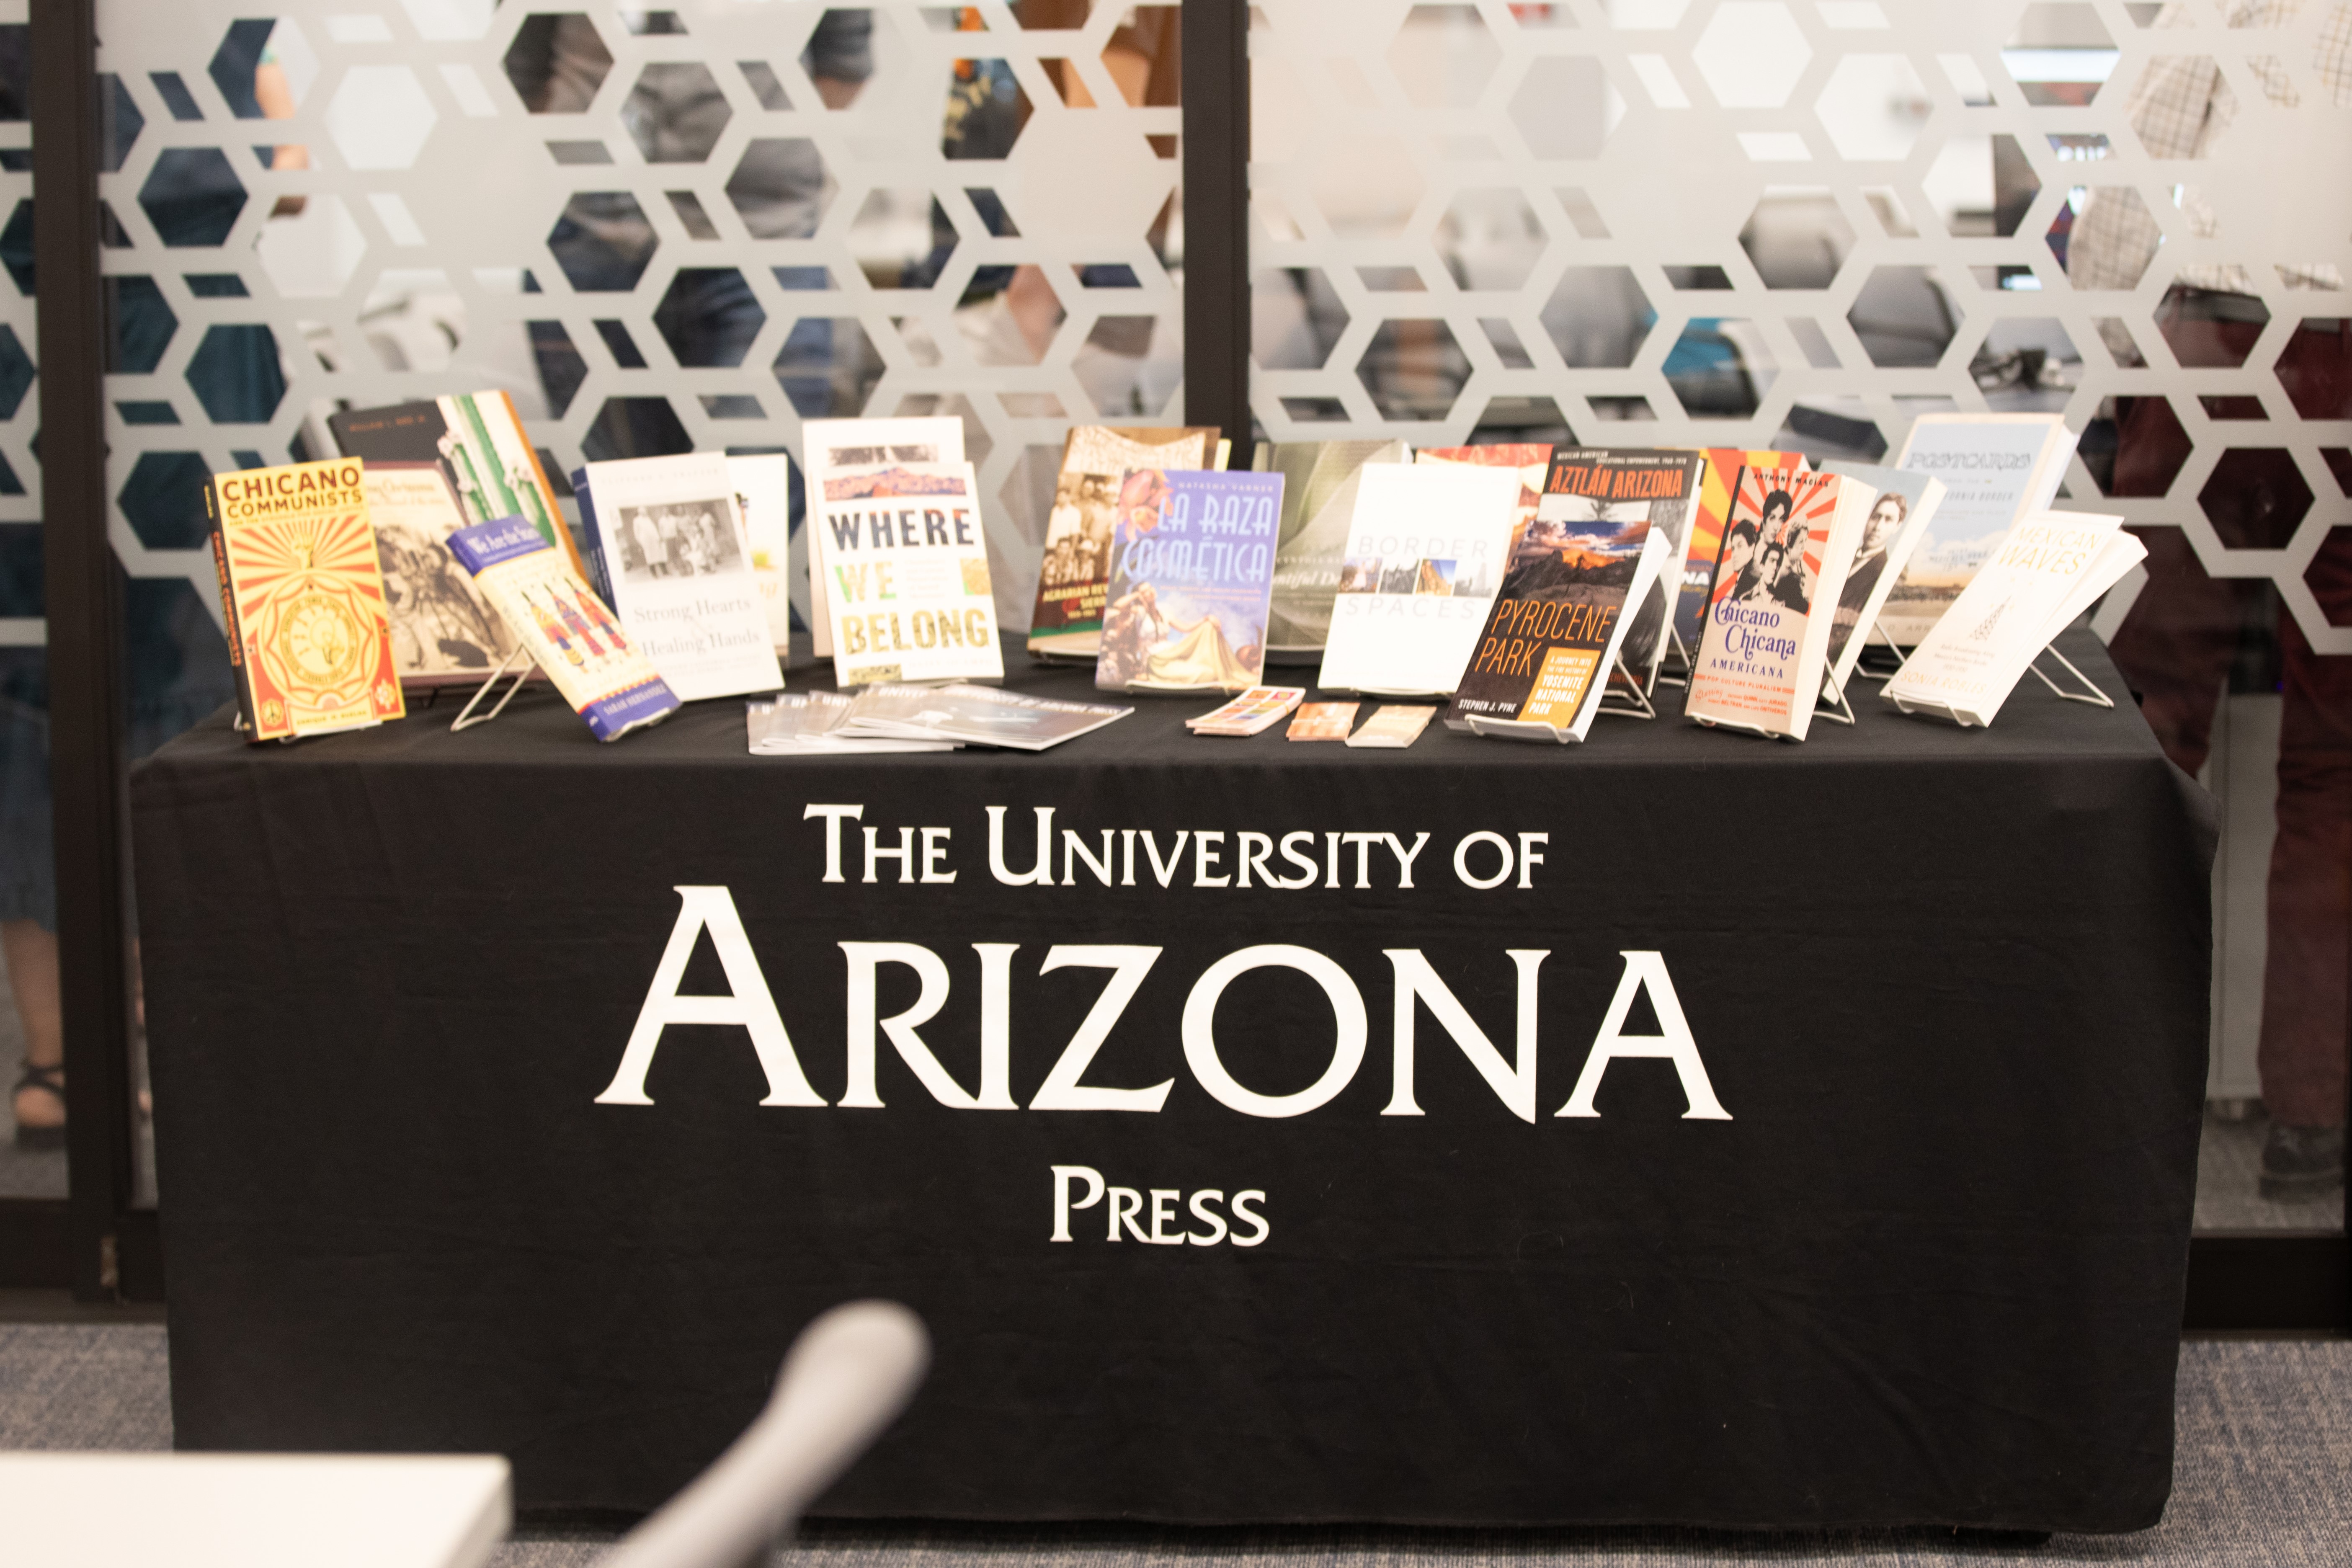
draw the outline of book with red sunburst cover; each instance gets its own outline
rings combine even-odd
[[[360,459],[339,459],[215,474],[205,492],[211,535],[244,727],[250,741],[281,740],[373,725],[405,713],[392,647],[390,617]]]

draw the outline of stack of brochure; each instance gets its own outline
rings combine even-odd
[[[1133,708],[1049,700],[960,682],[935,687],[885,681],[865,687],[849,704],[838,730],[843,738],[966,743],[1039,752],[1093,731],[1131,713]]]
[[[866,754],[881,752],[943,752],[961,748],[953,741],[851,736],[839,732],[852,705],[851,698],[837,693],[812,692],[804,694],[782,693],[772,700],[749,702],[746,709],[751,754],[758,755]]]
[[[1255,687],[1249,689],[1205,715],[1185,721],[1188,728],[1197,734],[1224,736],[1247,736],[1260,733],[1293,711],[1305,698],[1304,688]]]

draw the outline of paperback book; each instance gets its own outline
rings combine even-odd
[[[781,656],[789,648],[793,617],[792,584],[805,580],[791,572],[794,539],[791,526],[792,470],[789,458],[780,454],[726,457],[726,466],[750,552],[751,573],[768,627],[770,644]]]
[[[1496,468],[1516,473],[1519,480],[1519,497],[1514,511],[1514,527],[1510,544],[1513,551],[1533,521],[1549,471],[1553,447],[1543,442],[1418,448],[1412,456],[1416,465]]]
[[[634,729],[659,721],[679,707],[679,700],[629,640],[612,612],[524,518],[513,518],[457,531],[448,541],[451,552],[516,634],[524,648],[601,742],[611,742]]]
[[[1423,731],[1437,710],[1431,705],[1382,704],[1361,727],[1347,738],[1347,745],[1358,748],[1408,749]]]
[[[520,515],[577,569],[582,563],[538,454],[527,437],[510,398],[502,391],[482,391],[367,410],[344,411],[330,416],[329,427],[343,454],[371,462],[432,463],[440,468],[459,501],[467,527]]]
[[[818,496],[812,531],[824,541],[826,568],[823,584],[835,631],[835,661],[837,686],[1003,678],[1003,668],[984,531],[971,465],[959,461],[852,468],[834,474]]]
[[[1266,629],[1284,480],[1280,474],[1143,469],[1124,476],[1115,521],[1111,581],[1096,678],[1099,689],[1147,691],[1243,690],[1260,683],[1265,667]]]
[[[1801,741],[1807,734],[1822,693],[1835,607],[1875,491],[1861,481],[1828,473],[1749,468],[1743,470],[1734,492],[1704,627],[1691,670],[1685,713],[1697,721]]]
[[[804,421],[803,450],[807,516],[814,521],[830,483],[856,472],[877,473],[901,464],[960,464],[964,458],[962,421],[953,416],[877,419],[827,419]],[[835,655],[830,603],[825,589],[825,539],[814,525],[803,528],[814,657],[825,658]]]
[[[1255,469],[1282,479],[1282,506],[1267,632],[1268,647],[1280,662],[1310,662],[1325,647],[1361,475],[1369,465],[1401,465],[1408,462],[1408,448],[1400,441],[1328,441],[1258,445]]]
[[[775,689],[783,684],[741,519],[738,511],[730,458],[715,452],[590,463],[584,470],[583,517],[593,517],[594,536],[621,625],[631,641],[682,701]]]
[[[1208,468],[1219,443],[1215,427],[1120,428],[1075,425],[1067,435],[1048,521],[1027,647],[1035,656],[1092,659],[1097,655],[1108,580],[1114,515],[1122,478],[1129,468],[1189,469]]]
[[[1664,536],[1668,562],[1684,559],[1705,471],[1705,458],[1689,450],[1562,448],[1555,452],[1538,513],[1575,528],[1644,519]],[[1675,573],[1666,569],[1630,607],[1620,653],[1627,678],[1645,694],[1651,690],[1665,649],[1683,584]]]
[[[1584,740],[1598,711],[1627,634],[1627,605],[1638,605],[1674,557],[1664,531],[1641,514],[1609,520],[1573,521],[1541,509],[1517,551],[1445,720],[1450,728],[1503,738],[1565,743]]]
[[[1946,486],[1935,477],[1909,470],[1843,461],[1824,463],[1823,470],[1869,485],[1876,491],[1838,599],[1828,649],[1828,692],[1842,696],[1858,665],[1871,629],[1943,500]]]
[[[1382,464],[1362,469],[1318,683],[1325,689],[1450,696],[1458,683],[1493,604],[1509,553],[1518,500],[1519,475],[1502,468]]]
[[[404,688],[416,689],[483,679],[514,653],[515,637],[450,555],[446,541],[467,521],[438,464],[366,463],[362,481],[391,622],[394,670]]]
[[[362,462],[348,458],[215,474],[204,493],[242,728],[250,741],[286,740],[375,725],[405,713],[394,653],[390,610],[369,514]]]
[[[856,697],[839,730],[844,738],[866,736],[943,741],[1038,752],[1096,731],[1134,711],[1129,707],[1049,700],[962,682],[933,687],[885,683],[866,687]]]
[[[1917,643],[1939,620],[2021,518],[2051,506],[2075,446],[2075,438],[2056,414],[1949,414],[1927,415],[1916,421],[1893,467],[1938,477],[1948,491],[1881,613],[1878,623],[1892,640],[1906,647]]]
[[[1209,713],[1185,721],[1188,728],[1197,734],[1244,737],[1263,732],[1296,710],[1304,699],[1305,689],[1260,687],[1249,689]]]
[[[1286,728],[1286,738],[1293,742],[1344,742],[1348,737],[1360,706],[1356,701],[1307,703],[1299,707]]]
[[[2146,547],[2116,516],[2039,510],[2016,524],[1881,693],[1904,710],[1927,710],[1967,725],[1988,726],[2036,656],[2060,633],[2146,556]]]
[[[1685,660],[1695,656],[1703,629],[1732,495],[1745,468],[1803,471],[1811,465],[1802,453],[1710,447],[1701,454],[1705,461],[1698,500],[1684,552],[1673,626]]]

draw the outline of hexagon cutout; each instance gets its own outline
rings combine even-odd
[[[37,375],[34,363],[12,328],[0,323],[0,420],[12,420]]]
[[[827,9],[818,19],[799,60],[812,79],[824,108],[831,110],[846,110],[856,102],[869,78],[863,75],[852,77],[826,69],[828,63],[835,59],[855,59],[863,54],[872,25],[872,12],[865,8]]]
[[[2142,231],[2141,218],[2152,228],[2155,223],[2139,191],[2133,187],[2099,186],[2075,189],[2055,216],[2047,236],[2047,243],[2062,266],[2068,266],[2070,280],[2077,289],[2129,289],[2137,288],[2155,257],[2154,247],[2143,257],[2109,257],[2108,265],[2123,265],[2126,275],[2094,279],[2075,274],[2070,264],[2072,231],[2101,203],[2120,203],[2127,213],[2123,226],[2130,231]]]
[[[1335,235],[1342,239],[1400,237],[1423,196],[1426,182],[1412,145],[1399,138],[1370,133],[1327,139],[1308,154],[1307,195],[1320,212]]]
[[[268,326],[260,324],[218,324],[209,327],[188,363],[184,376],[214,424],[266,424],[275,414],[286,389],[276,341]]]
[[[660,62],[647,65],[640,74],[623,109],[622,119],[647,163],[698,163],[707,160],[731,118],[732,111],[709,68],[700,62]]]
[[[1447,416],[1470,372],[1467,359],[1445,321],[1415,319],[1384,321],[1372,335],[1356,367],[1356,374],[1382,419],[1432,421]]]
[[[1547,233],[1524,194],[1517,186],[1474,187],[1458,192],[1449,204],[1440,225],[1440,250],[1455,259],[1460,285],[1467,289],[1515,291],[1523,287],[1546,251]]]
[[[1655,321],[1655,313],[1630,268],[1601,266],[1566,268],[1541,312],[1541,324],[1564,363],[1570,368],[1629,368]]]
[[[527,321],[526,330],[534,362],[551,417],[562,419],[587,376],[587,365],[562,321],[546,320]]]
[[[1739,231],[1739,242],[1767,289],[1824,289],[1830,287],[1856,240],[1854,230],[1832,195],[1824,189],[1772,191],[1760,198]]]
[[[1854,54],[1843,57],[1832,69],[1813,108],[1839,156],[1851,161],[1900,161],[1910,156],[1933,107],[1927,87],[1908,57],[1899,54]]]
[[[767,317],[740,272],[731,268],[678,269],[654,311],[653,321],[681,368],[731,368],[740,364]]]
[[[2352,595],[2345,593],[2344,584],[2352,581],[2352,526],[2340,525],[2328,529],[2305,575],[2329,625],[2339,627],[2352,626]]]
[[[581,438],[583,454],[591,462],[681,454],[694,450],[693,440],[667,399],[656,396],[608,398]]]
[[[1475,5],[1465,4],[1413,5],[1387,51],[1387,59],[1408,100],[1420,109],[1470,109],[1480,100],[1502,58],[1502,48]]]
[[[2015,138],[2006,132],[1990,137],[1993,182],[1992,233],[1998,237],[2011,237],[2019,232],[2032,205],[2042,191],[2042,181]]]
[[[317,56],[298,24],[290,18],[257,17],[232,21],[209,62],[207,73],[236,119],[252,120],[287,117],[299,107],[317,70]]]
[[[28,197],[16,203],[5,226],[0,227],[0,263],[5,263],[12,280],[21,295],[30,298],[35,293],[35,268],[33,260],[33,205]]]
[[[2120,397],[2114,400],[2116,439],[2112,465],[2101,480],[2107,495],[2117,498],[2153,498],[2166,495],[2183,469],[2193,446],[2169,399],[2162,397]]]
[[[881,371],[882,361],[862,324],[853,318],[805,318],[794,323],[771,368],[775,379],[795,411],[803,417],[852,417],[863,413],[866,395]]]
[[[1939,363],[1957,333],[1958,319],[1942,288],[1927,267],[1890,266],[1874,269],[1848,310],[1847,320],[1873,363],[1880,368],[1932,366]]]
[[[1749,321],[1698,318],[1687,322],[1661,367],[1673,395],[1691,418],[1747,418],[1754,416],[1759,405],[1759,374],[1768,376],[1773,369]]]
[[[2233,549],[2282,549],[2288,543],[2315,500],[2292,454],[2281,448],[2234,448],[2225,451],[2198,495],[2199,504],[2225,546]]]
[[[437,110],[411,68],[398,65],[366,65],[349,68],[335,90],[325,113],[328,133],[349,167],[361,170],[395,170],[414,165],[437,120]]]
[[[505,72],[529,112],[576,113],[584,110],[613,68],[613,57],[586,15],[575,13],[533,14],[524,17],[503,60]],[[568,68],[559,75],[555,66],[560,58]]]
[[[108,374],[147,374],[154,372],[176,331],[178,321],[153,279],[142,276],[110,276],[101,279],[108,332],[108,360],[105,367]]]
[[[366,238],[341,195],[329,194],[310,196],[299,214],[275,218],[262,226],[255,251],[276,292],[285,298],[320,298],[340,295],[366,255]]]
[[[2352,318],[2305,318],[2288,339],[2274,367],[2274,374],[2301,418],[2315,420],[2352,420]]]
[[[1779,0],[1729,0],[1718,7],[1691,47],[1690,60],[1719,103],[1726,108],[1777,108],[1784,106],[1813,54],[1789,6]]]
[[[212,147],[169,148],[158,155],[136,199],[165,246],[175,247],[219,246],[227,238],[246,204],[247,195],[222,151]]]
[[[2116,59],[2116,47],[2095,5],[2081,0],[2039,0],[2026,7],[2002,51],[2002,63],[2029,104],[2039,106],[2082,106],[2095,102]]]
[[[200,454],[183,452],[142,452],[136,458],[116,500],[140,542],[150,550],[180,550],[204,547],[209,535],[204,493],[210,478],[210,466]]]
[[[1990,323],[1984,342],[1972,360],[1971,372],[1979,387],[1990,393],[1996,389],[2024,391],[2067,389],[2080,383],[2082,354],[2061,321],[2053,318],[2000,318]]]
[[[658,243],[649,221],[635,197],[627,192],[583,192],[573,195],[547,239],[548,247],[574,290],[583,292],[625,292],[634,289],[652,259]]]
[[[2229,320],[2212,320],[2201,311],[2194,313],[2178,304],[2168,303],[2158,314],[2157,327],[2179,363],[2186,368],[2237,368],[2245,363],[2269,317],[2267,307],[2251,296],[2232,298]]]
[[[100,163],[102,173],[119,173],[144,126],[144,118],[125,85],[112,73],[101,75]]]
[[[1609,87],[1602,61],[1592,56],[1538,56],[1532,60],[1507,103],[1506,112],[1527,143],[1531,156],[1545,160],[1581,160],[1599,156],[1607,139]]]
[[[958,240],[928,189],[879,187],[868,192],[848,229],[845,245],[870,285],[878,289],[925,288],[935,280],[951,255]]]
[[[756,138],[747,143],[724,191],[753,238],[793,238],[813,236],[829,210],[836,189],[815,142],[798,138]]]
[[[1270,371],[1317,370],[1323,368],[1350,318],[1347,307],[1320,268],[1267,269],[1254,275],[1251,293],[1253,358],[1259,369]]]
[[[941,148],[950,160],[992,160],[1008,157],[1032,117],[1032,103],[1007,61],[999,58],[959,61],[949,90],[942,125]]]

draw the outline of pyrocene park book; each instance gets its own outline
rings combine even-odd
[[[449,550],[520,638],[524,647],[600,741],[610,742],[633,729],[657,721],[679,707],[679,700],[631,643],[609,609],[524,519],[515,518],[458,531],[448,539]]]
[[[526,437],[510,398],[503,391],[490,390],[367,410],[344,411],[330,416],[329,426],[343,454],[368,461],[431,462],[439,465],[457,497],[469,527],[520,514],[577,569],[581,563],[536,451]]]
[[[1259,684],[1265,666],[1266,626],[1285,479],[1277,473],[1141,469],[1124,476],[1115,519],[1111,576],[1096,678],[1099,689],[1166,691],[1241,690]]]
[[[1092,660],[1097,653],[1108,577],[1113,514],[1121,479],[1129,468],[1198,469],[1210,468],[1219,435],[1213,427],[1123,428],[1080,425],[1068,431],[1048,521],[1027,647],[1032,655]]]
[[[1661,574],[1672,570],[1673,552],[1664,530],[1651,523],[1646,506],[1608,518],[1592,518],[1580,498],[1547,494],[1522,540],[1445,719],[1449,728],[1502,738],[1569,743],[1587,737],[1628,631],[1627,605],[1640,605]]]
[[[2145,547],[2116,516],[2042,510],[2028,515],[2000,542],[1988,561],[1881,693],[1905,710],[1921,710],[1948,717],[1964,725],[1989,725],[2032,661],[2055,636],[2147,555]]]
[[[467,523],[439,465],[423,462],[366,463],[362,480],[391,619],[394,668],[404,687],[423,689],[469,681],[478,684],[514,652],[514,635],[450,555],[446,540]]]
[[[1830,474],[1748,468],[1743,470],[1733,494],[1705,624],[1694,660],[1684,712],[1698,721],[1794,740],[1804,740],[1821,696],[1835,608],[1875,491],[1860,480]]]
[[[583,515],[591,515],[619,620],[631,640],[682,701],[777,689],[782,682],[727,458],[719,453],[696,454],[589,463]]]
[[[1510,468],[1469,466],[1378,464],[1362,468],[1318,683],[1325,689],[1404,695],[1453,694],[1490,611],[1507,563],[1519,496],[1519,475]]]
[[[405,712],[393,656],[391,624],[376,547],[369,519],[362,461],[349,458],[215,474],[205,494],[242,727],[251,741],[278,740],[369,726]]]
[[[1861,481],[1876,490],[1836,605],[1828,649],[1828,693],[1842,696],[1857,666],[1871,629],[1941,502],[1947,489],[1939,479],[1915,471],[1839,460],[1822,464],[1824,470]]]
[[[833,480],[858,470],[876,472],[902,464],[961,463],[964,458],[962,421],[951,416],[899,418],[811,420],[804,422],[803,457],[806,517],[813,519],[818,514],[819,500]],[[826,541],[813,528],[804,528],[814,657],[832,658],[835,650],[829,602],[824,586]]]
[[[1893,466],[1942,479],[1948,490],[1881,613],[1878,625],[1894,642],[1908,647],[1927,635],[2021,517],[2050,507],[2076,443],[2058,414],[1951,414],[1925,415],[1916,422]]]
[[[1368,465],[1406,464],[1410,454],[1402,442],[1365,440],[1258,444],[1254,468],[1283,479],[1282,509],[1267,626],[1267,646],[1279,662],[1310,663],[1325,646],[1360,474]]]
[[[836,471],[812,501],[811,537],[823,536],[825,567],[823,585],[833,623],[835,684],[845,687],[881,681],[921,682],[1003,677],[986,541],[971,464],[960,461],[853,468]]]

